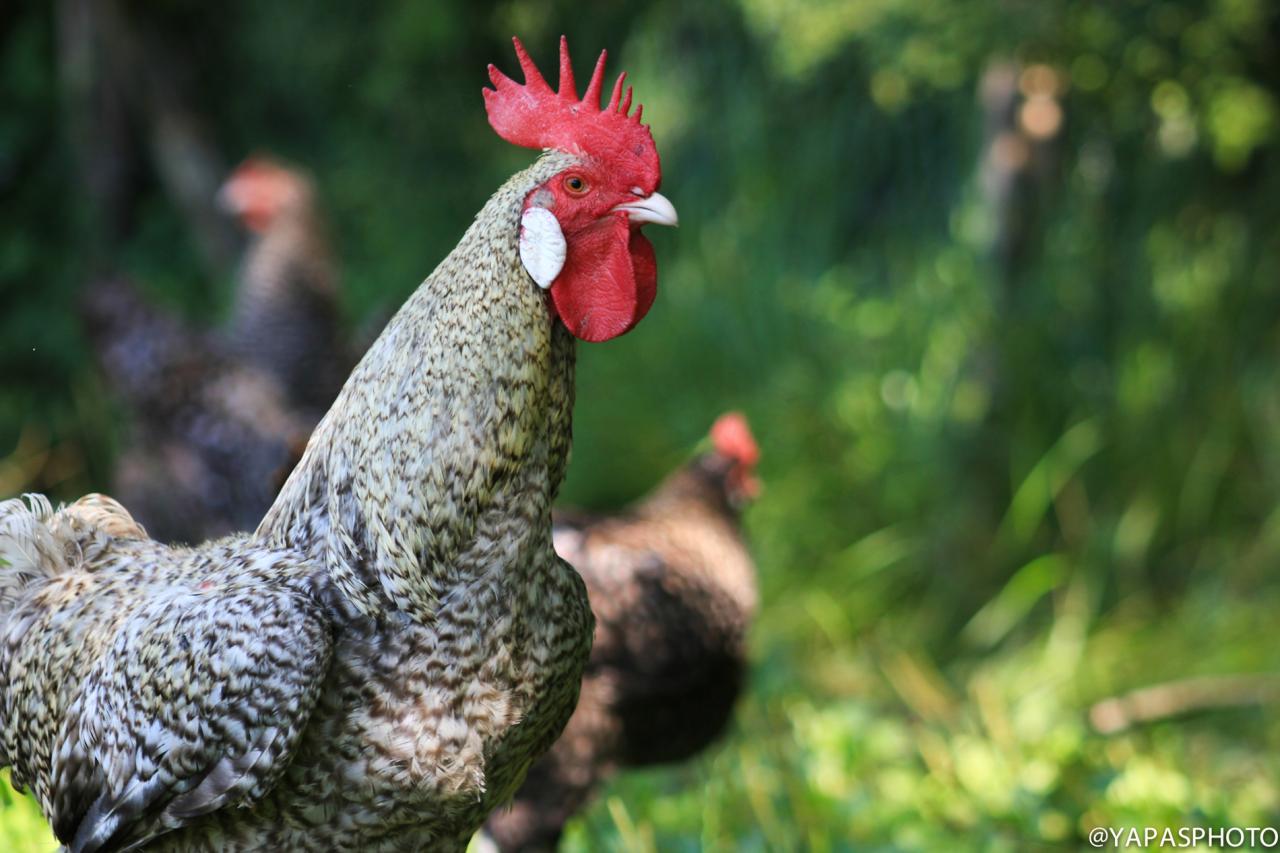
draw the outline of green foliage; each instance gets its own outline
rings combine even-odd
[[[744,408],[760,438],[765,494],[746,521],[760,563],[763,607],[754,639],[755,680],[728,741],[688,767],[623,775],[569,831],[568,849],[1029,849],[1079,846],[1090,826],[1274,825],[1280,815],[1276,707],[1243,707],[1175,718],[1103,737],[1087,721],[1093,702],[1142,685],[1194,675],[1277,672],[1275,561],[1280,557],[1280,386],[1276,382],[1280,265],[1280,55],[1276,11],[1260,0],[1172,3],[991,2],[772,0],[597,5],[589,21],[567,2],[291,5],[170,1],[154,12],[156,25],[191,51],[193,93],[229,157],[266,147],[307,165],[319,177],[344,261],[351,318],[398,303],[448,250],[491,189],[529,157],[488,132],[478,96],[485,62],[514,66],[505,37],[518,31],[544,66],[565,29],[583,70],[599,44],[629,71],[664,156],[665,190],[682,214],[678,233],[655,233],[662,293],[637,333],[581,352],[575,451],[565,499],[594,506],[616,505],[642,492],[691,448],[720,410]],[[67,498],[103,485],[116,417],[95,384],[70,308],[84,277],[82,211],[60,133],[51,14],[32,9],[7,30],[0,68],[0,281],[6,306],[0,317],[0,446],[3,495],[34,485]],[[226,302],[225,280],[203,268],[170,203],[151,187],[117,262],[179,306]],[[1033,144],[1030,166],[1001,191],[983,89],[999,61],[1022,74],[1022,144]],[[5,805],[0,830],[12,850],[36,826],[26,805]]]
[[[57,843],[33,799],[17,795],[9,784],[7,770],[0,781],[0,847],[13,853],[44,853],[55,848]]]

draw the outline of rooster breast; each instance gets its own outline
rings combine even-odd
[[[500,583],[478,585],[459,606],[443,607],[435,623],[358,621],[345,626],[334,650],[334,661],[306,733],[280,783],[252,811],[224,810],[162,840],[172,850],[354,849],[374,851],[463,850],[473,829],[498,803],[510,798],[525,774],[531,756],[544,752],[571,716],[579,686],[561,670],[576,672],[586,654],[591,619],[579,577],[565,564],[545,565],[551,594],[533,611],[540,619],[510,606],[511,589]]]

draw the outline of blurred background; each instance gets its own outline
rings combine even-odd
[[[124,415],[99,378],[75,308],[104,275],[128,275],[155,302],[207,327],[226,315],[242,237],[211,193],[244,155],[269,150],[312,172],[341,267],[343,319],[353,328],[397,306],[452,247],[489,194],[533,156],[498,140],[486,124],[480,93],[487,62],[514,71],[509,36],[519,33],[543,68],[553,68],[556,36],[568,34],[582,80],[601,46],[629,73],[663,156],[664,189],[681,213],[679,231],[651,230],[660,264],[660,298],[637,334],[580,350],[574,455],[564,501],[600,509],[625,504],[686,457],[720,411],[742,408],[760,440],[765,491],[745,520],[761,573],[762,611],[753,634],[754,679],[727,740],[689,766],[622,775],[568,831],[567,850],[1059,849],[1080,846],[1089,827],[1280,824],[1280,581],[1280,20],[1264,0],[1185,2],[988,0],[956,6],[936,0],[728,0],[590,4],[441,0],[428,4],[62,0],[8,5],[0,23],[0,497],[36,489],[67,500],[106,486]],[[48,851],[52,838],[30,802],[5,788],[0,801],[0,848]]]

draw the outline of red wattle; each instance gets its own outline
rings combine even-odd
[[[643,319],[650,309],[656,297],[657,285],[656,258],[652,243],[638,230],[633,230],[630,237],[629,247],[637,289],[637,310],[633,325]]]
[[[550,290],[555,309],[561,320],[576,337],[589,342],[601,342],[621,335],[633,328],[649,310],[656,294],[656,263],[652,246],[644,236],[631,230],[626,213],[616,212],[568,238],[565,264]]]

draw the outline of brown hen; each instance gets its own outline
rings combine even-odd
[[[494,812],[486,827],[487,836],[503,851],[554,850],[566,821],[583,807],[598,784],[621,767],[638,767],[687,759],[708,746],[726,727],[746,676],[746,635],[756,607],[755,570],[739,528],[739,510],[759,492],[753,472],[759,453],[745,419],[735,412],[720,417],[711,430],[712,449],[669,476],[649,495],[618,516],[556,513],[554,529],[555,549],[584,577],[596,622],[595,639],[577,708],[556,746],[533,767],[510,808]]]

